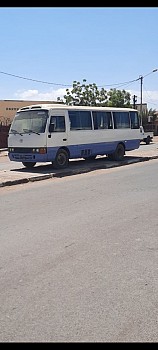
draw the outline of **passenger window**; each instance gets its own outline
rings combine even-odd
[[[138,113],[134,111],[131,111],[130,114],[131,124],[131,128],[134,129],[139,129],[140,124],[139,121]]]
[[[130,126],[129,113],[127,112],[113,112],[114,122],[114,128],[117,129],[126,128],[130,128]]]
[[[112,123],[112,121],[111,112],[94,111],[92,112],[93,118],[93,122],[95,131],[97,129],[111,129],[113,128]]]
[[[91,112],[89,111],[69,111],[70,126],[70,130],[91,130],[92,128]]]

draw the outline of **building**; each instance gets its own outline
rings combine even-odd
[[[147,103],[143,103],[142,106],[142,113],[147,113]],[[136,102],[135,107],[138,111],[140,113],[141,108],[141,104],[137,104]]]
[[[10,125],[13,118],[19,108],[24,107],[28,105],[34,104],[49,103],[59,103],[61,102],[53,101],[35,101],[17,100],[0,100],[0,125],[6,126]]]

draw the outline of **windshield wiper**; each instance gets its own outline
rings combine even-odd
[[[40,133],[34,131],[29,129],[24,129],[22,130],[26,133],[34,133],[38,135],[40,135]]]
[[[22,136],[23,136],[23,134],[14,129],[11,129],[11,132],[14,134],[18,134]]]

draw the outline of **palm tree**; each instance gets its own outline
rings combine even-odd
[[[152,109],[150,109],[143,113],[142,117],[144,129],[147,131],[155,131],[155,121],[157,118],[156,110],[151,108]],[[149,117],[150,115],[150,119]]]

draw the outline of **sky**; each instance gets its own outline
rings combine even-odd
[[[142,92],[142,102],[147,104],[147,108],[158,110],[158,7],[0,7],[0,100],[7,100],[56,101],[58,96],[62,99],[67,89],[71,90],[74,80],[82,83],[85,78],[87,84],[95,83],[99,89],[103,87],[107,91],[114,88],[130,92],[132,101],[135,94],[137,98],[137,103],[141,103],[141,90]],[[142,88],[140,76],[142,78]]]

